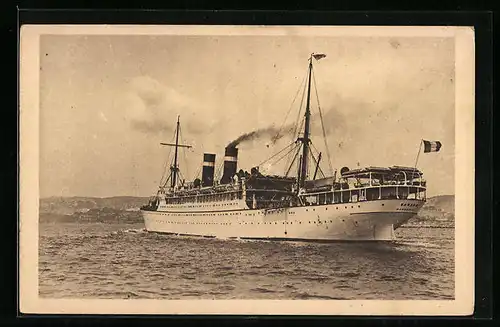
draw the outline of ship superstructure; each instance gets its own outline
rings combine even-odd
[[[396,229],[416,214],[426,201],[426,182],[421,171],[414,167],[395,166],[385,167],[367,167],[350,170],[346,167],[329,175],[324,174],[322,167],[322,152],[314,153],[315,148],[311,138],[311,92],[313,61],[323,58],[324,54],[312,54],[309,59],[307,81],[304,85],[307,92],[304,116],[300,128],[295,127],[295,140],[272,156],[282,158],[288,155],[291,159],[283,175],[265,174],[257,165],[248,170],[238,169],[238,147],[233,141],[226,147],[221,176],[215,175],[216,155],[212,153],[204,153],[201,177],[189,182],[179,178],[178,150],[191,147],[179,143],[180,121],[177,117],[175,143],[162,143],[174,148],[174,156],[168,177],[148,204],[141,208],[147,230],[153,232],[209,237],[250,239],[322,241],[355,240],[392,240]],[[323,129],[327,156],[330,163],[326,136]],[[320,110],[321,126],[323,126]]]

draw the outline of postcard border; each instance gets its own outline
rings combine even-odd
[[[273,301],[259,300],[237,300],[238,304],[243,304],[247,311],[231,309],[233,301],[220,300],[216,301],[118,300],[76,300],[38,300],[38,281],[29,275],[32,253],[39,253],[30,240],[38,239],[38,197],[32,185],[38,185],[38,164],[35,169],[26,170],[21,167],[20,174],[20,299],[21,311],[27,313],[82,313],[77,310],[83,305],[92,310],[84,313],[144,314],[235,314],[269,314],[269,307],[275,307],[271,314],[336,315],[467,315],[473,312],[474,265],[470,265],[474,257],[474,220],[458,218],[466,214],[475,217],[474,204],[467,200],[476,196],[456,193],[456,204],[467,204],[463,210],[456,209],[458,221],[465,221],[455,229],[456,239],[464,240],[456,245],[456,264],[465,257],[472,258],[463,270],[456,270],[455,289],[466,296],[454,301],[383,301],[385,311],[380,311],[380,301],[326,301],[330,305],[341,306],[341,311],[318,310],[318,302],[314,300],[314,307],[299,314],[296,310],[298,304],[305,310],[312,301],[286,300]],[[21,33],[21,49],[20,138],[20,162],[38,162],[38,110],[38,92],[32,91],[38,89],[38,80],[33,71],[38,72],[38,54],[38,38],[41,33],[55,33],[51,26],[23,26]],[[457,111],[462,111],[463,116],[457,115],[456,128],[467,126],[473,134],[456,133],[457,145],[466,144],[465,148],[457,149],[456,162],[463,162],[456,168],[456,181],[466,180],[470,190],[474,190],[474,156],[469,155],[474,152],[474,112],[470,112],[469,108],[474,108],[474,78],[462,79],[457,75],[474,77],[474,51],[456,51],[456,63],[471,63],[457,68],[456,88],[462,91],[456,91]],[[436,27],[440,32],[454,30],[458,45],[474,49],[473,39],[474,34],[471,28]],[[165,302],[182,306],[170,312],[166,312],[160,308]],[[112,312],[98,310],[107,307],[113,302],[120,302],[119,308],[115,307]],[[137,309],[139,305],[147,306],[149,312]],[[459,283],[466,281],[468,286],[464,291]],[[215,303],[224,305],[224,309],[217,307]],[[36,293],[36,300],[29,296]],[[36,228],[30,228],[35,221]],[[461,255],[457,256],[459,247]],[[23,108],[31,108],[31,112]],[[370,32],[375,32],[371,27]]]

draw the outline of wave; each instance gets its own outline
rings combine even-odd
[[[276,291],[266,288],[262,287],[256,287],[258,288],[253,288],[249,290],[255,292],[260,293],[276,293]]]
[[[298,293],[294,294],[294,298],[303,299],[315,299],[334,300],[346,300],[349,298],[335,296],[331,296],[318,294],[312,294],[305,292],[301,292],[303,293]]]
[[[354,272],[348,272],[342,273],[344,272],[340,272],[336,274],[336,276],[341,277],[345,277],[350,278],[359,277],[360,275],[360,273]]]
[[[400,281],[404,278],[402,276],[388,275],[382,275],[379,277],[375,279],[378,281]]]
[[[142,233],[147,233],[147,232],[146,228],[140,228],[136,229],[127,229],[122,232],[127,233],[135,233],[133,234]]]
[[[420,242],[405,242],[397,241],[393,243],[395,244],[393,245],[400,246],[418,247],[425,248],[433,248],[435,249],[442,248],[442,246],[436,244]]]

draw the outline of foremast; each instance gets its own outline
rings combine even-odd
[[[178,116],[177,119],[175,134],[175,142],[174,144],[170,143],[161,143],[161,145],[169,146],[173,146],[175,148],[174,153],[174,159],[173,163],[170,168],[171,173],[169,178],[171,182],[171,190],[175,190],[177,184],[179,171],[178,158],[178,152],[179,148],[192,148],[190,147],[192,146],[188,145],[179,144],[180,122],[180,116]],[[168,182],[168,178],[165,183],[166,185]]]
[[[171,166],[172,178],[171,185],[172,189],[175,188],[176,183],[177,179],[178,167],[178,158],[179,138],[179,137],[180,115],[178,117],[176,127],[176,139],[175,144],[174,163],[172,167]]]

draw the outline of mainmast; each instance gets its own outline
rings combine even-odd
[[[309,58],[308,77],[308,85],[305,118],[304,130],[302,138],[298,138],[298,141],[302,141],[303,145],[301,159],[299,165],[299,172],[298,180],[299,188],[303,188],[305,186],[305,182],[307,178],[308,166],[308,158],[310,151],[310,119],[311,113],[310,108],[311,86],[312,80],[313,58],[319,60],[327,56],[322,53],[317,53],[319,54],[312,53]],[[319,160],[321,160],[321,153],[317,165],[316,170],[314,174],[314,178],[316,177],[317,171],[319,167]],[[325,134],[323,129],[324,138]],[[320,118],[321,116],[321,110],[320,112]]]
[[[302,140],[303,144],[302,158],[301,163],[301,172],[299,178],[299,186],[304,188],[305,181],[307,176],[308,162],[309,147],[310,139],[310,115],[311,117],[310,108],[310,100],[311,84],[312,62],[313,55],[311,55],[309,59],[308,85],[307,98],[305,117],[304,132]]]

